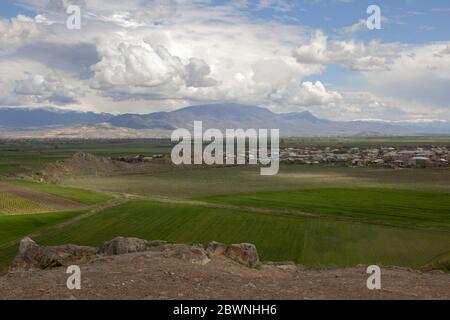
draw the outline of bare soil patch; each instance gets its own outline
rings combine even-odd
[[[178,258],[162,256],[153,252],[146,252],[99,258],[81,266],[82,274],[82,290],[68,290],[66,286],[67,275],[65,267],[51,270],[10,273],[0,278],[0,299],[450,299],[450,275],[442,272],[423,273],[401,268],[382,268],[382,290],[372,292],[366,288],[366,267],[361,267],[342,269],[307,269],[292,265],[264,265],[258,269],[249,268],[219,256],[213,257],[207,265],[196,264]]]

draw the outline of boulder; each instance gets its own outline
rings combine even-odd
[[[162,246],[168,244],[168,242],[163,240],[151,240],[153,241],[149,241],[148,245],[153,248],[153,247],[157,247]]]
[[[27,237],[26,237],[22,239],[19,245],[19,254],[24,254],[38,247],[39,247],[31,238]]]
[[[133,238],[117,237],[113,239],[104,243],[104,245],[100,248],[99,253],[101,255],[107,256],[124,254],[131,253],[148,251],[152,247],[147,240],[137,238]]]
[[[45,269],[74,264],[86,261],[96,254],[97,248],[73,245],[53,246],[46,247],[37,245],[32,239],[27,237],[20,241],[19,251],[12,263],[9,271],[23,271],[31,269]]]
[[[207,245],[206,250],[207,254],[211,257],[216,256],[223,256],[233,260],[241,264],[245,265],[249,267],[255,267],[259,265],[259,257],[256,248],[253,244],[249,244],[245,243],[228,245],[214,241]]]
[[[224,255],[225,252],[228,246],[228,245],[214,241],[207,245],[206,250],[207,254],[212,257],[213,256]]]
[[[253,268],[259,266],[259,257],[256,248],[253,244],[241,243],[243,244],[233,244],[228,246],[225,251],[224,256],[229,258],[239,263],[247,266]]]

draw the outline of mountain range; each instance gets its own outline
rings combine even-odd
[[[14,137],[15,133],[19,136],[24,136],[23,132],[33,132],[37,134],[45,132],[56,132],[54,137],[63,136],[65,128],[71,132],[71,137],[77,137],[77,129],[82,137],[83,131],[89,130],[91,138],[95,137],[95,129],[99,128],[99,138],[107,127],[109,133],[127,131],[127,137],[152,135],[152,132],[158,132],[158,136],[170,136],[171,131],[177,128],[192,128],[194,121],[202,121],[204,129],[208,128],[227,129],[246,129],[279,128],[282,136],[339,136],[362,135],[450,135],[450,122],[428,122],[424,123],[369,121],[333,121],[319,118],[308,112],[276,113],[261,107],[227,103],[192,106],[169,112],[158,112],[146,114],[128,114],[114,115],[105,113],[83,112],[54,109],[0,108],[0,135]]]
[[[109,114],[89,112],[81,112],[49,108],[41,108],[37,109],[25,108],[0,108],[0,128],[9,130],[32,129],[54,126],[70,126],[82,124],[94,124],[109,121],[113,116]]]

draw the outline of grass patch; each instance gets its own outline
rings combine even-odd
[[[296,210],[305,212],[339,216],[340,217],[349,217],[366,221],[380,222],[392,224],[400,224],[450,228],[450,194],[441,192],[428,192],[409,190],[404,190],[373,188],[364,188],[319,188],[279,192],[251,193],[200,198],[200,200],[216,203],[223,203],[241,206]]]
[[[279,175],[273,176],[261,176],[258,166],[243,166],[218,168],[206,166],[174,167],[169,164],[154,164],[149,174],[111,176],[103,177],[72,177],[65,180],[63,184],[76,188],[87,188],[101,192],[105,191],[144,195],[154,195],[178,198],[192,198],[262,192],[281,192],[320,188],[372,188],[438,192],[446,192],[450,195],[450,168],[436,168],[420,170],[410,169],[400,170],[382,169],[330,167],[322,167],[295,165],[281,166]]]
[[[18,240],[27,235],[36,232],[46,230],[68,219],[70,219],[84,212],[83,210],[78,212],[69,212],[45,213],[29,215],[11,216],[0,216],[0,247],[12,241]],[[0,248],[0,270],[5,269],[10,263],[17,252],[18,245],[13,245]]]
[[[142,201],[132,201],[117,207],[108,209],[91,217],[81,220],[61,229],[50,230],[37,240],[40,244],[51,245],[70,243],[99,246],[104,242],[118,236],[132,236],[151,240],[159,239],[183,243],[199,243],[206,244],[214,240],[229,243],[251,242],[256,245],[262,259],[276,261],[290,260],[309,266],[353,266],[361,263],[370,264],[393,265],[417,268],[450,249],[450,234],[446,232],[409,229],[342,221],[282,215],[260,214],[240,211],[174,204],[170,204]]]
[[[91,205],[107,201],[113,198],[111,196],[100,193],[82,189],[76,188],[66,187],[58,185],[45,184],[24,180],[8,180],[8,182],[22,187],[30,188],[34,190],[43,192],[63,198],[77,202],[82,204]]]
[[[85,211],[81,211],[77,212],[59,212],[35,214],[31,215],[9,216],[0,216],[0,246],[11,241],[19,239],[26,235],[60,223],[65,220],[72,218],[80,214]]]
[[[450,273],[450,251],[449,251],[435,258],[424,266],[422,270],[426,271],[439,270],[446,271],[444,272]]]

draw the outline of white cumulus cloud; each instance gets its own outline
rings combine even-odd
[[[353,40],[329,40],[327,36],[321,31],[316,31],[309,43],[298,46],[293,53],[298,62],[302,64],[341,64],[358,71],[374,71],[386,69],[393,59],[397,57],[401,49],[398,45],[392,44],[383,44],[378,41],[371,41],[367,44]]]
[[[39,20],[39,17],[35,19],[26,16],[22,15],[18,15],[17,17],[10,19],[4,19],[0,18],[0,51],[7,51],[15,49],[25,44],[30,41],[35,40],[43,36],[44,32],[43,27],[35,20]]]
[[[320,81],[312,82],[306,81],[301,84],[301,86],[298,98],[299,103],[303,105],[315,106],[318,105],[334,105],[342,100],[342,95],[335,91],[328,91],[325,87]]]

